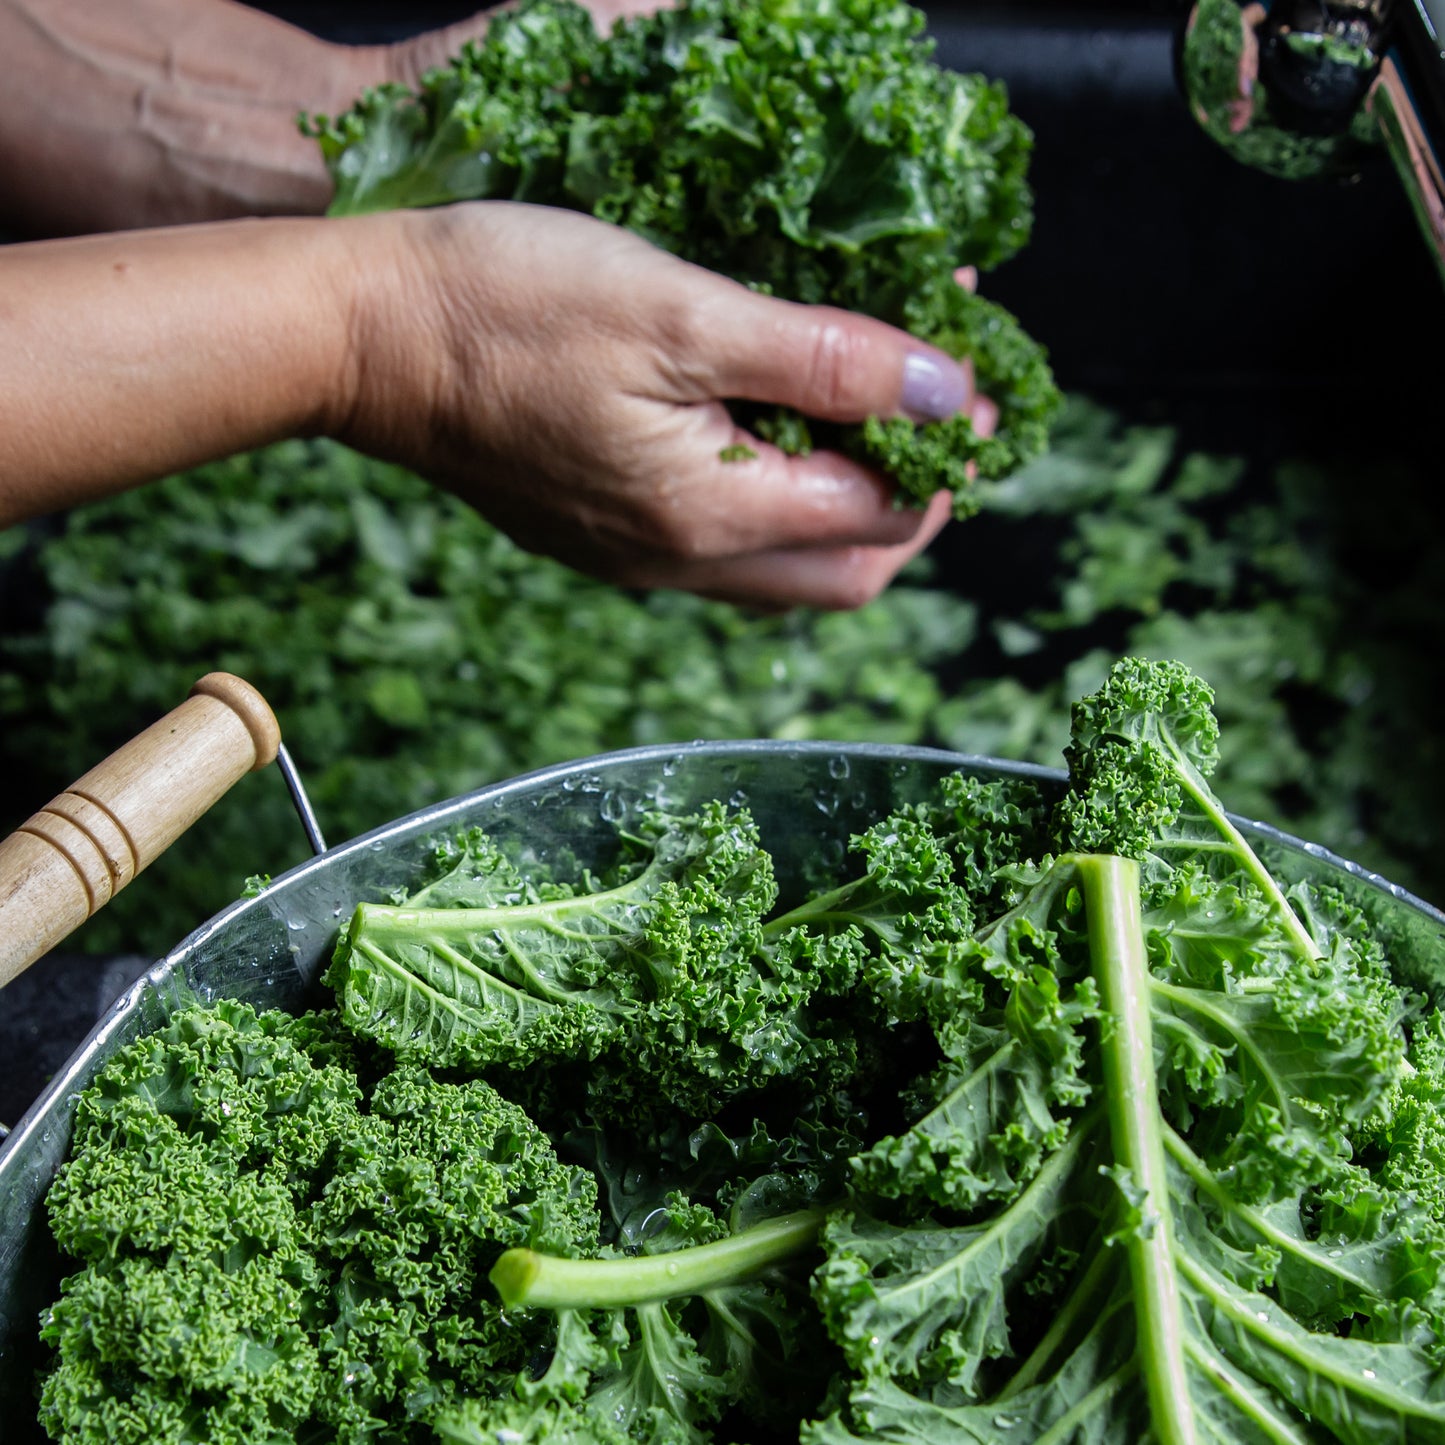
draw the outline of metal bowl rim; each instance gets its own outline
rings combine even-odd
[[[289,886],[355,852],[373,849],[397,837],[442,827],[480,805],[498,805],[512,796],[534,793],[551,785],[560,786],[599,769],[651,763],[667,766],[697,759],[735,759],[766,756],[866,758],[894,764],[918,763],[1028,778],[1060,785],[1068,781],[1064,769],[983,755],[907,745],[805,740],[749,739],[641,745],[554,764],[468,791],[395,819],[330,848],[280,874],[255,895],[237,900],[192,931],[119,996],[0,1144],[0,1166],[43,1121],[54,1096],[70,1091],[75,1077],[112,1030],[121,1027],[143,992],[165,977],[175,961],[230,924],[235,917],[284,883]],[[1229,813],[1230,819],[1252,837],[1305,855],[1322,864],[1339,869],[1420,914],[1445,931],[1445,913],[1382,876],[1327,849],[1270,825]]]

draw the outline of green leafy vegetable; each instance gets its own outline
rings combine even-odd
[[[440,849],[436,879],[393,905],[362,905],[335,955],[340,1008],[292,1020],[230,1004],[188,1012],[118,1054],[80,1103],[74,1150],[48,1198],[55,1239],[77,1265],[43,1323],[56,1360],[41,1386],[41,1420],[57,1440],[519,1441],[646,1445],[772,1440],[1008,1445],[1025,1442],[1445,1440],[1445,1022],[1393,975],[1388,939],[1331,884],[1283,884],[1265,866],[1211,789],[1220,742],[1209,689],[1181,664],[1128,658],[1074,708],[1067,785],[957,776],[854,838],[850,872],[779,908],[771,858],[745,813],[717,802],[686,818],[653,813],[624,836],[605,874],[545,878],[476,832]]]
[[[1387,455],[1342,454],[1272,466],[1187,450],[1175,427],[1137,424],[1072,397],[1046,457],[986,491],[986,510],[875,602],[855,613],[758,618],[680,594],[625,595],[516,548],[471,512],[407,474],[327,444],[287,442],[71,513],[48,539],[3,534],[23,546],[7,574],[12,605],[0,644],[0,758],[12,772],[11,827],[182,697],[197,676],[221,664],[253,680],[274,704],[331,842],[496,778],[630,744],[724,736],[935,743],[967,752],[1055,763],[1068,740],[1070,700],[1097,687],[1120,653],[1178,658],[1211,681],[1225,738],[1215,784],[1234,809],[1317,841],[1428,897],[1445,897],[1445,771],[1430,673],[1417,659],[1445,646],[1436,580],[1445,561],[1430,475]],[[80,948],[158,955],[232,899],[258,867],[276,875],[304,856],[304,842],[282,782],[268,771],[245,781],[76,936]],[[1369,475],[1381,505],[1356,505],[1361,475]]]
[[[898,419],[845,428],[817,425],[791,413],[754,416],[758,433],[793,453],[836,444],[887,471],[915,499],[950,488],[959,516],[974,512],[973,476],[1001,477],[1043,450],[1059,399],[1042,351],[1001,307],[964,291],[952,278],[959,265],[992,268],[1026,243],[1033,215],[1025,176],[1032,136],[1009,111],[1002,87],[936,66],[921,11],[886,0],[696,0],[620,21],[606,38],[595,35],[585,11],[567,0],[532,0],[494,18],[485,36],[424,78],[417,94],[392,84],[370,91],[342,117],[310,120],[335,180],[334,215],[475,198],[508,198],[581,210],[626,227],[675,254],[780,297],[867,311],[972,361],[980,388],[1000,405],[996,434],[980,439],[964,416],[920,427]]]
[[[595,1250],[599,1225],[592,1174],[558,1163],[550,1144],[520,1109],[483,1082],[444,1083],[419,1070],[398,1067],[364,1088],[357,1075],[369,1073],[333,1013],[294,1019],[225,1002],[180,1013],[162,1030],[118,1052],[79,1105],[73,1149],[47,1199],[55,1238],[81,1265],[46,1316],[43,1333],[59,1357],[40,1394],[40,1421],[57,1440],[103,1442],[397,1441],[428,1438],[414,1420],[485,1387],[497,1367],[519,1369],[545,1339],[537,1328],[508,1321],[483,1288],[487,1272],[508,1245],[565,1254]]]
[[[756,966],[761,921],[777,897],[770,863],[748,818],[715,803],[694,818],[646,818],[633,844],[643,855],[606,888],[536,897],[478,833],[442,881],[398,907],[363,903],[342,936],[330,974],[349,1024],[404,1056],[443,1066],[533,1063],[541,1059],[592,1057],[607,1050],[628,1058],[699,1113],[709,1089],[733,1090],[798,1063],[785,1055],[792,1016],[812,985]]]

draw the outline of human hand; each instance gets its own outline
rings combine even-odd
[[[0,52],[6,56],[5,83],[0,86],[0,225],[31,237],[127,230],[248,215],[315,214],[325,210],[333,189],[318,146],[297,129],[298,113],[339,114],[369,87],[394,80],[415,88],[426,69],[453,57],[467,39],[483,34],[490,17],[484,10],[454,25],[393,44],[354,46],[329,42],[257,9],[223,0],[128,0],[118,7],[99,0],[0,0]],[[657,6],[650,0],[588,0],[598,29],[607,30],[618,16]]]
[[[632,234],[571,212],[496,202],[348,221],[357,248],[358,308],[352,331],[351,378],[335,434],[358,448],[402,462],[454,490],[522,545],[624,586],[680,588],[762,607],[859,605],[874,596],[935,536],[950,514],[947,494],[922,511],[899,508],[882,478],[836,453],[791,458],[738,428],[723,403],[733,398],[783,404],[826,419],[855,422],[871,414],[939,417],[966,407],[986,426],[992,406],[972,396],[965,367],[870,317],[767,298],[658,250]],[[725,449],[744,446],[754,455],[724,462]],[[391,258],[376,285],[378,247]]]

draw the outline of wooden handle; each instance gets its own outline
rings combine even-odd
[[[131,881],[247,772],[266,765],[278,754],[280,730],[269,705],[251,685],[227,673],[211,673],[200,679],[182,704],[108,757],[0,843],[0,988],[70,934]]]

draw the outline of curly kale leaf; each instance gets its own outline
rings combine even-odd
[[[1048,450],[1051,428],[1062,403],[1044,352],[1007,309],[951,283],[910,297],[903,320],[908,328],[951,354],[971,359],[978,389],[999,407],[999,420],[991,437],[978,436],[965,415],[917,425],[898,418],[872,418],[839,439],[849,453],[892,476],[904,493],[922,502],[942,488],[954,493],[954,515],[962,519],[976,514],[982,506],[976,483],[999,481]]]
[[[332,1014],[293,1018],[224,1002],[179,1013],[166,1027],[118,1052],[79,1101],[72,1152],[47,1197],[54,1237],[79,1264],[44,1319],[43,1336],[56,1353],[41,1385],[40,1421],[57,1441],[81,1442],[245,1442],[324,1438],[350,1445],[416,1445],[429,1437],[427,1420],[450,1400],[497,1388],[550,1339],[550,1330],[507,1321],[482,1286],[487,1273],[507,1248],[539,1247],[560,1255],[596,1252],[595,1182],[587,1172],[559,1164],[545,1136],[489,1085],[441,1083],[417,1068],[397,1069],[363,1090],[352,1053]]]
[[[1073,705],[1071,742],[1065,752],[1070,772],[1069,792],[1059,805],[1057,824],[1063,847],[1085,852],[1110,852],[1146,861],[1146,883],[1168,888],[1170,875],[1180,864],[1235,879],[1242,888],[1259,891],[1298,953],[1313,957],[1319,947],[1214,794],[1207,780],[1218,762],[1218,725],[1212,709],[1213,694],[1204,682],[1178,662],[1126,657],[1114,664],[1102,688]]]
[[[830,977],[834,991],[858,990],[877,999],[887,1021],[919,1019],[930,1006],[956,1007],[964,998],[965,977],[956,960],[968,939],[972,915],[968,896],[955,880],[955,863],[946,834],[940,838],[931,807],[902,809],[851,840],[851,850],[866,866],[862,876],[818,894],[794,908],[770,919],[763,930],[766,949],[810,957],[812,967]]]
[[[428,73],[416,95],[392,85],[368,92],[345,116],[309,120],[335,180],[335,214],[476,198],[505,198],[573,208],[628,228],[668,251],[776,296],[866,312],[908,329],[957,356],[972,356],[980,385],[1000,406],[995,436],[980,439],[964,417],[926,426],[878,418],[860,427],[816,429],[792,412],[765,419],[740,406],[739,417],[789,451],[836,445],[891,473],[910,499],[954,489],[960,516],[977,509],[968,494],[975,477],[999,478],[1042,451],[1060,401],[1043,353],[1009,314],[954,284],[956,267],[991,268],[1015,253],[1028,239],[1033,213],[1026,173],[1033,137],[1009,109],[1003,87],[934,64],[921,11],[885,0],[692,1],[622,20],[602,39],[571,0],[532,0],[494,22],[449,65]]]
[[[1108,794],[1135,802],[1118,822],[1144,859],[1070,853],[1036,872],[1032,890],[974,937],[984,1008],[933,1032],[948,1062],[933,1110],[925,1087],[913,1129],[859,1156],[860,1209],[835,1214],[824,1233],[828,1259],[814,1278],[819,1309],[855,1372],[843,1407],[803,1431],[809,1445],[861,1440],[967,1443],[1086,1438],[1101,1441],[1445,1440],[1445,1251],[1439,1018],[1397,985],[1365,919],[1326,890],[1279,887],[1225,815],[1205,782],[1216,742],[1205,689],[1176,665],[1129,663],[1077,708],[1071,793],[1056,815],[1063,829],[1103,824]],[[1049,1008],[1020,1007],[1024,983],[1042,989]],[[1021,1054],[1037,1061],[1032,1077],[999,1067]],[[986,1174],[970,1162],[1003,1157],[1013,1171]]]
[[[975,920],[983,911],[1013,897],[1012,868],[1047,851],[1047,805],[1036,783],[1027,779],[985,779],[960,773],[943,778],[934,801],[900,808],[850,840],[850,857],[863,867],[860,875],[822,889],[800,904],[767,920],[763,932],[765,948],[775,955],[784,950],[808,956],[833,993],[850,991],[887,1024],[930,1018],[940,1023],[966,1006],[970,1012],[980,1004],[976,975],[962,962],[972,950]]]
[[[633,843],[638,858],[605,887],[551,887],[547,896],[529,896],[483,836],[472,836],[447,876],[401,906],[361,904],[340,942],[329,974],[349,1023],[405,1059],[472,1067],[598,1060],[592,1093],[603,1112],[626,1113],[639,1088],[649,1100],[658,1093],[694,1115],[711,1114],[732,1094],[818,1066],[846,1074],[854,1059],[849,1036],[814,1026],[808,1009],[815,993],[841,990],[847,978],[816,967],[806,951],[764,947],[761,922],[777,898],[772,867],[749,816],[715,802],[687,819],[658,815],[646,821]]]
[[[1077,935],[1079,926],[1060,905],[1072,883],[1068,869],[1051,869],[1016,908],[975,933],[966,952],[972,1007],[934,1012],[933,1030],[943,1061],[930,1076],[904,1093],[916,1116],[906,1131],[880,1139],[853,1161],[861,1188],[869,1194],[968,1210],[987,1199],[1012,1200],[1068,1137],[1068,1113],[1088,1100],[1092,1087],[1085,1065],[1090,1049],[1085,1025],[1099,1013],[1091,983],[1060,948],[1060,933]]]
[[[1056,1144],[1022,1186],[953,1220],[835,1214],[823,1235],[829,1257],[813,1283],[824,1318],[855,1372],[845,1408],[804,1430],[809,1445],[868,1439],[953,1444],[1057,1439],[1207,1441],[1445,1439],[1440,1307],[1445,1228],[1426,1200],[1439,1198],[1442,1156],[1435,1152],[1439,1082],[1422,1085],[1407,1064],[1401,1025],[1409,1000],[1381,987],[1363,950],[1342,944],[1324,959],[1296,959],[1289,990],[1258,989],[1223,971],[1190,986],[1190,1011],[1219,1029],[1211,1068],[1176,1039],[1182,1010],[1167,947],[1147,929],[1136,863],[1082,855],[1059,862],[1073,884],[1049,890],[1076,995],[1085,991],[1097,1032],[1089,1050],[1091,1089],[1063,1111],[1038,1088],[1015,1107],[1058,1119]],[[1438,1025],[1426,1035],[1421,1059],[1438,1050]],[[1068,915],[1081,907],[1088,935]]]
[[[490,1276],[509,1312],[554,1314],[558,1324],[556,1348],[541,1378],[520,1378],[513,1387],[522,1399],[576,1403],[581,1413],[622,1427],[630,1438],[648,1445],[704,1445],[710,1427],[729,1406],[741,1406],[755,1422],[771,1420],[787,1428],[822,1397],[832,1362],[808,1327],[807,1297],[795,1264],[813,1255],[823,1214],[817,1208],[770,1218],[733,1232],[709,1207],[672,1195],[652,1217],[650,1230],[629,1253],[572,1261],[521,1248],[504,1254]]]

